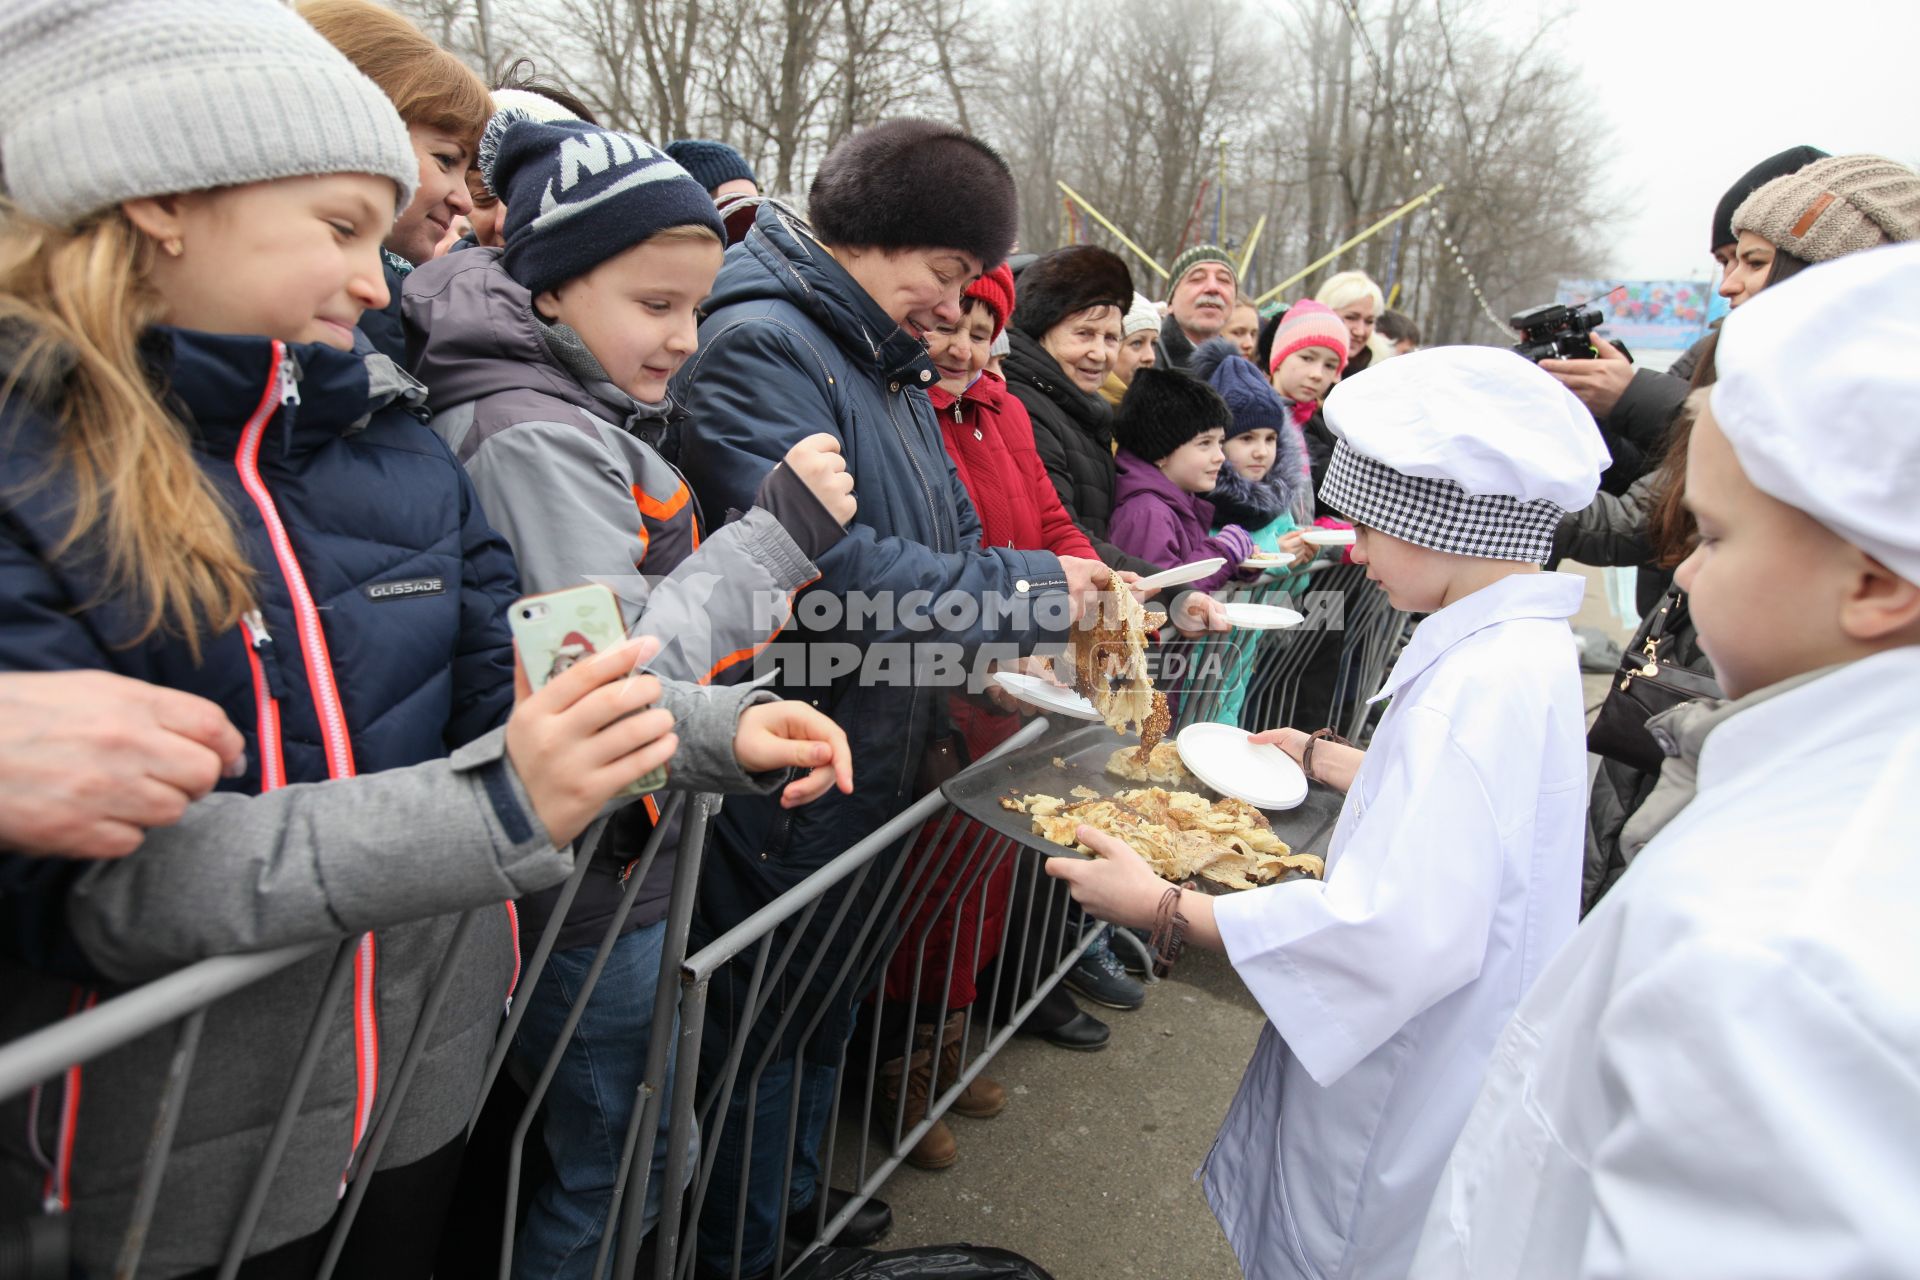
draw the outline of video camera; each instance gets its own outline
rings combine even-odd
[[[1510,317],[1510,326],[1520,333],[1522,340],[1511,349],[1537,363],[1544,359],[1588,359],[1595,355],[1589,336],[1606,321],[1599,308],[1588,306],[1570,306],[1555,303],[1537,306]]]

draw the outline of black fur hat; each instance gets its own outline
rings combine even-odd
[[[1111,305],[1124,312],[1131,306],[1134,292],[1130,274],[1124,261],[1108,250],[1092,245],[1073,245],[1050,252],[1033,261],[1018,277],[1018,297],[1011,325],[1037,340],[1068,315],[1096,306]]]
[[[1710,253],[1737,242],[1738,237],[1732,228],[1732,219],[1739,206],[1759,188],[1775,178],[1795,173],[1816,161],[1828,157],[1829,153],[1808,145],[1799,145],[1778,153],[1760,162],[1740,177],[1723,196],[1715,209],[1711,230],[1712,243]]]
[[[1222,396],[1210,386],[1182,372],[1149,367],[1138,369],[1115,414],[1112,431],[1118,444],[1148,462],[1159,462],[1201,433],[1217,428],[1232,431],[1233,415]]]
[[[1005,161],[986,144],[951,126],[923,119],[901,118],[878,124],[845,138],[825,157],[810,189],[807,218],[823,243],[885,249],[944,248],[961,250],[979,259],[987,270],[1003,261],[1015,241],[1018,209],[1015,181]]]

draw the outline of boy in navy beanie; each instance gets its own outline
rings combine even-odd
[[[631,631],[664,640],[651,672],[708,687],[678,719],[674,776],[730,775],[725,791],[771,793],[793,763],[809,768],[846,753],[845,734],[811,709],[728,680],[746,667],[730,658],[767,642],[765,601],[784,601],[819,574],[812,561],[837,542],[854,512],[851,481],[832,436],[804,439],[767,478],[752,511],[722,528],[706,527],[682,477],[653,447],[670,418],[667,380],[695,350],[698,311],[722,262],[720,218],[704,187],[644,139],[577,121],[509,120],[482,158],[489,187],[505,200],[504,249],[481,247],[433,260],[408,276],[403,304],[415,372],[431,385],[432,424],[466,468],[489,521],[513,546],[525,591],[537,594],[599,581],[615,589]],[[650,1012],[673,873],[670,840],[652,864],[553,1080],[544,1135],[557,1175],[536,1191],[516,1244],[515,1275],[590,1276],[653,1031]],[[649,799],[617,814],[565,917],[514,1047],[532,1073],[544,1068],[600,941],[620,910],[625,871],[644,846],[657,812]],[[539,938],[556,907],[556,890],[521,900],[522,937]],[[665,1128],[646,1144],[655,1164],[642,1226],[653,1227],[666,1155]],[[777,762],[752,748],[766,728],[811,758]],[[851,791],[851,764],[837,777],[783,793],[786,803],[803,803],[836,782]]]
[[[684,168],[640,138],[576,121],[542,122],[530,118],[515,120],[501,132],[498,148],[483,160],[489,185],[508,205],[504,229],[506,271],[536,296],[582,277],[606,261],[655,238],[719,245],[722,229],[712,201]]]

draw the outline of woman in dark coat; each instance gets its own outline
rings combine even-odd
[[[672,391],[687,413],[677,458],[703,511],[747,510],[763,478],[799,439],[826,430],[840,439],[860,509],[844,540],[817,561],[822,576],[802,597],[784,644],[779,688],[816,702],[848,731],[857,781],[855,794],[797,811],[751,797],[727,805],[711,828],[693,937],[701,944],[734,927],[907,808],[931,783],[923,768],[950,734],[943,689],[834,671],[820,654],[912,655],[915,643],[956,645],[968,657],[987,644],[1028,651],[1062,636],[1070,613],[1110,576],[1100,563],[1046,551],[981,546],[978,514],[941,442],[939,421],[926,393],[938,377],[922,340],[931,328],[959,320],[962,289],[1004,258],[1013,241],[1016,203],[1011,172],[987,146],[955,129],[923,120],[893,120],[848,137],[826,157],[811,187],[808,225],[773,203],[761,205],[744,240],[730,249],[707,302],[697,352],[675,377]],[[745,1141],[748,1097],[733,1095],[702,1217],[700,1249],[708,1269],[729,1269],[742,1168],[747,1168],[742,1275],[775,1269],[782,1195],[797,1230],[823,1190],[818,1154],[857,994],[843,975],[854,932],[831,927],[844,891],[856,894],[848,919],[873,911],[885,873],[831,893],[808,925],[800,954],[822,957],[807,986],[782,995],[795,1012],[759,1085],[754,1141]],[[731,968],[714,979],[702,1072],[711,1079],[732,1035],[746,1035],[750,1060],[768,1047],[777,1016],[748,1020],[749,974]],[[906,617],[916,593],[985,603],[1028,599],[1032,608],[962,610],[971,617],[918,630]],[[885,1207],[871,1201],[840,1242],[868,1244],[886,1228]],[[876,620],[843,607],[852,594],[899,604]],[[975,192],[974,200],[937,205],[907,194],[957,187]],[[804,1113],[793,1145],[784,1143],[794,1093]]]
[[[1127,265],[1113,253],[1094,246],[1078,245],[1059,249],[1032,262],[1019,277],[1019,300],[1007,332],[1011,349],[1004,363],[1009,389],[1025,408],[1033,424],[1036,446],[1065,509],[1110,567],[1150,575],[1157,568],[1120,550],[1108,537],[1115,482],[1110,408],[1098,392],[1118,357],[1123,315],[1134,297]]]
[[[1720,290],[1734,309],[1806,267],[1875,245],[1915,239],[1920,227],[1910,211],[1920,207],[1920,175],[1883,158],[1857,155],[1824,158],[1762,181],[1737,202],[1728,222],[1739,252],[1724,272]],[[1667,577],[1692,548],[1696,530],[1681,501],[1692,415],[1684,407],[1673,422],[1661,466],[1631,488],[1625,498],[1566,517],[1556,541],[1556,550],[1589,564],[1639,563]],[[1627,821],[1646,800],[1659,776],[1618,761],[1604,760],[1592,786],[1582,906],[1588,911],[1624,871],[1633,853],[1620,839]],[[1669,625],[1659,657],[1708,675],[1712,670],[1684,613],[1677,625]],[[1691,379],[1695,392],[1715,381],[1714,336],[1703,346]],[[1647,612],[1628,650],[1637,654],[1667,604],[1665,598]]]

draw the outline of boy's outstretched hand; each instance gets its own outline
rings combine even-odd
[[[809,775],[789,783],[781,795],[782,808],[794,808],[814,801],[835,785],[844,794],[852,794],[854,787],[850,748],[845,731],[824,713],[801,701],[782,701],[751,706],[741,716],[734,741],[735,758],[749,774],[788,768],[809,768]]]
[[[1088,912],[1104,920],[1123,926],[1152,927],[1159,900],[1170,886],[1124,841],[1084,824],[1076,829],[1076,838],[1097,856],[1089,860],[1050,856],[1044,864],[1048,875],[1066,882],[1074,899]]]

